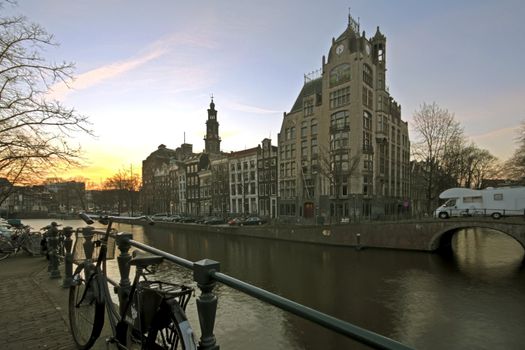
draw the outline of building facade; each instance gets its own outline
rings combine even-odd
[[[321,221],[345,218],[376,217],[393,214],[405,205],[409,194],[409,160],[410,148],[407,123],[401,119],[401,107],[390,95],[386,82],[386,38],[378,28],[374,36],[368,39],[365,33],[360,33],[359,24],[349,15],[347,28],[337,39],[333,38],[327,58],[323,56],[321,69],[305,77],[304,85],[290,111],[284,114],[278,142],[279,150],[279,215],[293,219]]]

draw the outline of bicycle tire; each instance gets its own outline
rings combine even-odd
[[[197,348],[193,332],[183,309],[175,299],[170,299],[164,301],[152,321],[151,327],[148,333],[145,346],[142,348],[149,349],[168,349],[172,350],[176,349],[189,350],[193,350]]]
[[[5,259],[9,257],[13,252],[14,250],[11,244],[7,239],[3,238],[0,237],[0,261]]]
[[[37,235],[29,234],[26,238],[23,244],[23,248],[25,252],[32,256],[40,255],[40,247],[41,237]]]
[[[78,349],[83,350],[90,349],[100,335],[104,322],[104,304],[98,296],[98,291],[95,276],[86,275],[86,270],[81,264],[73,276],[73,284],[70,288],[69,301],[69,318],[72,335]]]

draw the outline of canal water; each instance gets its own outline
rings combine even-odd
[[[226,236],[214,233],[189,233],[179,228],[146,227],[121,224],[119,230],[133,232],[135,239],[193,261],[207,258],[220,261],[222,272],[338,318],[394,339],[418,349],[523,349],[525,342],[525,279],[525,251],[515,240],[500,232],[483,229],[458,230],[453,239],[453,253],[448,256],[419,252],[367,249],[357,251],[352,248],[335,247],[251,238]],[[219,300],[215,333],[222,349],[360,349],[365,347],[314,324],[296,317],[220,284],[217,289]],[[162,264],[159,275],[176,282],[193,283],[191,273],[171,264]],[[194,297],[187,310],[191,323],[199,335]],[[33,227],[39,227],[40,221],[27,220]],[[66,225],[79,226],[81,222],[65,221]],[[113,263],[115,277],[118,271]]]

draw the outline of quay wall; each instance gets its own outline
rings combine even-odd
[[[348,224],[316,226],[300,225],[281,225],[239,226],[188,224],[161,222],[156,222],[155,225],[160,227],[171,228],[175,231],[220,233],[220,234],[299,242],[352,247],[364,247],[409,250],[428,251],[438,249],[429,243],[436,234],[436,226],[412,222],[401,223],[395,222],[354,223]],[[125,220],[118,220],[124,223]]]

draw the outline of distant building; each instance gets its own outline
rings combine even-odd
[[[257,170],[257,161],[258,147],[230,153],[229,157],[230,195],[230,207],[233,215],[246,215],[258,213]]]
[[[278,195],[277,191],[278,179],[278,147],[271,144],[271,139],[264,138],[261,145],[257,150],[257,173],[258,195],[258,214],[264,217],[273,218],[277,218],[277,211]]]

